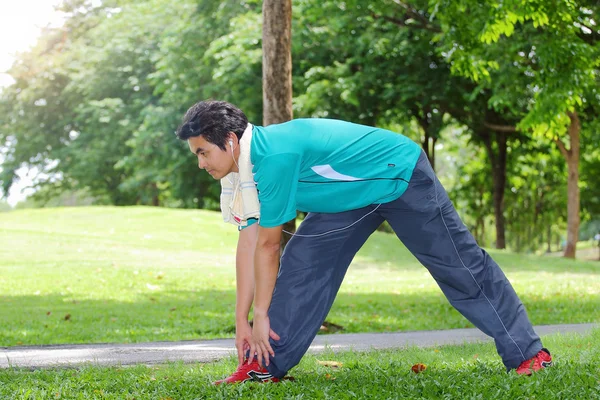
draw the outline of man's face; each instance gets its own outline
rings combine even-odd
[[[205,140],[202,136],[188,138],[188,143],[190,150],[197,156],[199,168],[207,171],[213,178],[217,180],[221,179],[234,170],[234,162],[232,153],[222,150],[216,145]]]

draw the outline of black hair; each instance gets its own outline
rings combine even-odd
[[[247,116],[238,108],[232,104],[224,101],[200,101],[189,108],[183,118],[183,122],[179,127],[176,132],[177,137],[182,140],[186,140],[192,137],[202,136],[205,140],[218,146],[222,150],[226,150],[226,142],[230,132],[235,133],[239,140],[242,136],[248,124]]]

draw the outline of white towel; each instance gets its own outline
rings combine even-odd
[[[223,219],[224,221],[240,227],[244,227],[248,225],[248,218],[260,218],[260,204],[258,199],[258,195],[252,171],[253,167],[250,160],[250,147],[252,136],[252,125],[248,124],[239,142],[240,152],[238,163],[239,173],[233,172],[221,179],[221,189],[220,203]]]

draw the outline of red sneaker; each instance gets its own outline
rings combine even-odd
[[[224,379],[212,383],[215,385],[226,383],[230,384],[233,383],[239,383],[249,381],[264,383],[269,382],[279,382],[278,378],[272,376],[266,368],[262,368],[258,363],[256,357],[249,365],[246,359],[243,364],[230,376]]]
[[[552,358],[550,353],[547,349],[543,348],[534,357],[528,360],[522,362],[516,370],[517,374],[522,375],[529,375],[542,369],[548,367],[552,365]]]

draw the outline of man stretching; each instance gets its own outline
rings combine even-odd
[[[478,244],[462,222],[419,145],[402,135],[382,129],[329,119],[299,119],[266,127],[251,125],[242,111],[230,103],[218,101],[198,102],[187,111],[177,134],[197,157],[199,166],[222,183],[221,206],[224,220],[240,227],[236,263],[236,345],[239,362],[238,370],[219,384],[247,381],[277,381],[301,360],[328,314],[348,267],[356,253],[383,221],[388,221],[398,238],[429,271],[451,304],[474,325],[493,338],[504,365],[520,374],[529,374],[551,364],[551,355],[542,345],[529,320],[523,305],[499,266]],[[308,213],[280,258],[280,241],[283,224],[295,218],[297,209]],[[250,327],[247,316],[254,301],[254,325]]]

